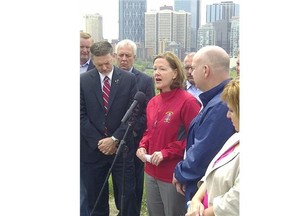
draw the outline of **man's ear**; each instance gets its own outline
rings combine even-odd
[[[208,65],[204,65],[204,75],[206,79],[210,74],[210,69]]]

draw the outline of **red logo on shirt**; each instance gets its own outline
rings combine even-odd
[[[170,123],[171,117],[173,113],[172,111],[169,111],[165,113],[165,117],[164,122],[166,123]]]

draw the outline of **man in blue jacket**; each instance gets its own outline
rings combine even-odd
[[[187,202],[191,200],[197,190],[197,182],[203,177],[210,162],[226,141],[235,131],[231,122],[226,116],[228,109],[226,105],[222,103],[220,96],[226,84],[230,81],[229,72],[230,59],[225,50],[217,46],[207,46],[200,49],[194,56],[192,64],[192,74],[195,81],[196,87],[203,91],[199,96],[203,105],[203,107],[199,114],[191,122],[187,137],[186,152],[183,160],[179,162],[175,168],[173,182],[178,192],[184,195]]]

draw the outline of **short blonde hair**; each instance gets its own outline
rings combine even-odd
[[[89,33],[85,32],[80,32],[80,38],[87,39],[91,38],[91,35]]]
[[[232,105],[235,110],[236,114],[238,117],[239,119],[239,104],[240,86],[240,82],[238,77],[237,77],[233,79],[225,86],[225,87],[221,95],[221,97],[222,101],[227,102],[225,103]]]

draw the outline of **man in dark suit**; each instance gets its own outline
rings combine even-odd
[[[94,211],[92,215],[103,216],[109,216],[109,190],[107,182],[97,204],[94,210],[94,206],[113,162],[119,141],[123,138],[127,128],[127,124],[120,122],[133,101],[137,90],[136,78],[134,74],[128,73],[114,66],[113,65],[113,49],[110,43],[106,41],[101,41],[93,44],[90,49],[92,56],[92,60],[95,68],[80,75],[80,155],[81,165],[80,173],[87,191],[89,207],[90,211]],[[121,206],[119,214],[127,216],[133,216],[137,215],[135,191],[135,182],[129,180],[134,178],[134,161],[135,147],[133,141],[132,131],[129,131],[125,139],[128,150],[126,159],[123,161],[123,150],[117,155],[117,159],[113,166],[112,173],[112,178],[114,182],[119,190],[117,205]],[[107,88],[104,82],[106,76],[110,77],[110,92],[106,111],[102,90],[105,86],[105,93]],[[122,171],[124,171],[125,181],[124,192],[122,195],[122,184],[123,178]],[[125,199],[120,198],[124,193]],[[125,169],[122,168],[125,161]]]
[[[90,34],[86,32],[80,32],[80,74],[92,69],[95,67],[92,61],[91,62],[90,53],[90,48],[93,43],[93,39],[92,39]]]
[[[138,147],[140,141],[146,128],[146,106],[148,102],[155,94],[154,82],[152,77],[138,70],[133,67],[136,57],[137,51],[137,46],[132,40],[126,39],[121,41],[116,45],[115,49],[117,62],[117,66],[122,69],[128,72],[135,74],[137,82],[138,90],[143,92],[146,96],[146,102],[142,108],[141,112],[142,114],[137,120],[133,128],[133,132],[135,147],[134,163],[135,167],[135,189],[137,201],[138,214],[134,216],[140,216],[143,192],[144,176],[144,164],[136,155],[136,151]],[[114,187],[114,194],[118,194],[118,190],[117,187]]]

